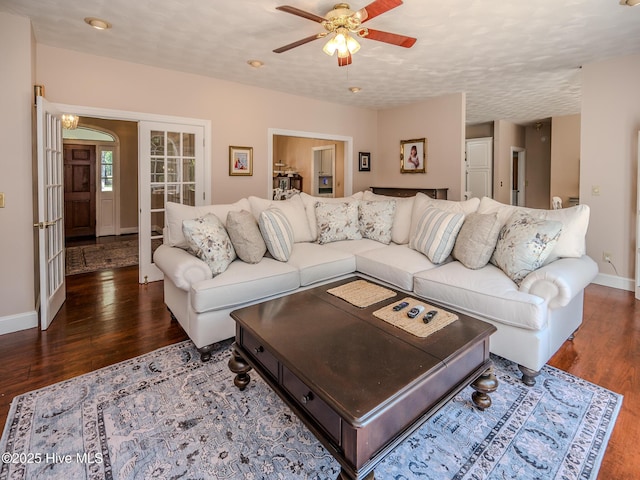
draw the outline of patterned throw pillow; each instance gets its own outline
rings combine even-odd
[[[517,211],[511,215],[500,232],[495,251],[490,261],[501,269],[518,285],[531,272],[541,267],[552,251],[560,236],[562,228],[562,222],[539,219],[525,212]]]
[[[285,262],[290,258],[294,243],[294,239],[293,228],[282,211],[278,208],[270,207],[261,213],[259,219],[259,227],[268,250],[272,257],[277,260]]]
[[[466,267],[472,269],[479,269],[485,266],[489,261],[495,249],[498,236],[501,230],[502,225],[496,213],[486,214],[472,213],[466,216],[455,243],[452,253],[453,257],[460,262]]]
[[[449,213],[434,207],[427,207],[417,224],[415,234],[411,239],[410,243],[410,247],[426,255],[433,264],[439,264],[444,262],[450,254],[454,246],[457,235],[464,221],[465,215],[462,213]]]
[[[233,246],[222,222],[216,215],[210,213],[202,217],[183,221],[183,233],[187,241],[189,251],[207,264],[211,270],[214,276],[224,272],[236,257]]]
[[[359,205],[359,227],[362,237],[378,241],[385,244],[390,244],[392,237],[392,230],[396,205],[394,200],[388,201],[361,201]]]
[[[348,202],[334,203],[316,202],[315,207],[318,235],[318,243],[322,244],[344,240],[362,239],[359,227],[358,216],[358,202]]]
[[[257,263],[261,261],[267,250],[264,240],[259,229],[258,224],[254,216],[249,211],[244,210],[240,211],[230,211],[227,216],[226,224],[228,233],[238,257],[243,261],[247,263]]]

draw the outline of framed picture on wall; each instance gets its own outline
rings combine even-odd
[[[229,175],[234,176],[251,176],[253,172],[253,151],[252,147],[229,146]]]
[[[420,139],[404,140],[401,141],[401,152],[400,156],[401,164],[401,173],[426,173],[426,164],[427,158],[426,153],[427,141],[425,137]]]
[[[359,171],[370,171],[370,153],[368,152],[359,152]]]

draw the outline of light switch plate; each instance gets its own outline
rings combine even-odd
[[[4,193],[0,193],[0,208],[4,208],[5,206],[5,197]]]

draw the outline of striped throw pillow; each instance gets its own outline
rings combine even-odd
[[[415,234],[410,243],[410,247],[426,255],[432,263],[439,264],[445,261],[450,254],[455,244],[456,237],[460,230],[464,221],[464,214],[460,213],[449,213],[434,207],[428,207],[423,214],[418,222]]]
[[[287,262],[291,254],[294,242],[293,228],[282,211],[280,209],[272,207],[265,210],[260,214],[259,221],[259,227],[267,248],[272,257],[280,261]]]

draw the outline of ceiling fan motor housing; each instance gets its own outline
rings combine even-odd
[[[351,10],[348,4],[344,3],[335,4],[331,11],[326,14],[325,19],[322,24],[327,31],[331,33],[335,32],[339,28],[345,28],[352,32],[356,32],[359,30],[362,20],[355,12]]]

